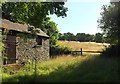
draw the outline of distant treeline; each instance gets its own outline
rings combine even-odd
[[[108,38],[107,38],[101,33],[96,33],[95,35],[91,34],[79,33],[78,32],[75,36],[73,33],[67,32],[69,33],[65,33],[61,34],[60,32],[59,36],[59,40],[65,40],[70,41],[74,41],[87,42],[108,42]]]

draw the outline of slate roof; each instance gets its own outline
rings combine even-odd
[[[1,23],[0,28],[4,28],[8,30],[13,30],[21,32],[25,32],[29,33],[28,29],[30,28],[28,27],[31,27],[26,24],[15,23],[10,21],[6,19],[2,19],[2,25]],[[48,35],[41,30],[39,28],[39,33],[37,33],[37,35],[46,37],[50,37]]]

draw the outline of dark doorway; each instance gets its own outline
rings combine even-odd
[[[6,37],[6,54],[7,58],[6,63],[9,64],[16,63],[16,32],[14,31],[9,31],[9,32]]]

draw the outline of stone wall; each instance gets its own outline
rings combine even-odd
[[[17,37],[16,40],[17,44],[16,49],[16,58],[18,59],[18,63],[26,62],[31,61],[35,59],[38,61],[44,61],[49,59],[49,40],[50,39],[41,37],[42,39],[42,45],[37,45],[36,39],[35,38],[33,39],[25,39],[25,40],[19,37]]]

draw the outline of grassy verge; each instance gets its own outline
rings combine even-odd
[[[25,66],[19,70],[14,74],[3,73],[3,82],[29,82],[33,81],[42,82],[117,82],[119,81],[120,83],[120,80],[118,72],[118,59],[114,58],[110,58],[110,59],[102,57],[101,57],[98,55],[89,55],[81,57],[82,56],[74,57],[69,55],[65,56],[64,55],[57,58],[46,61],[47,62],[37,63],[36,75],[34,69],[34,63],[33,65],[29,65],[29,64]]]

